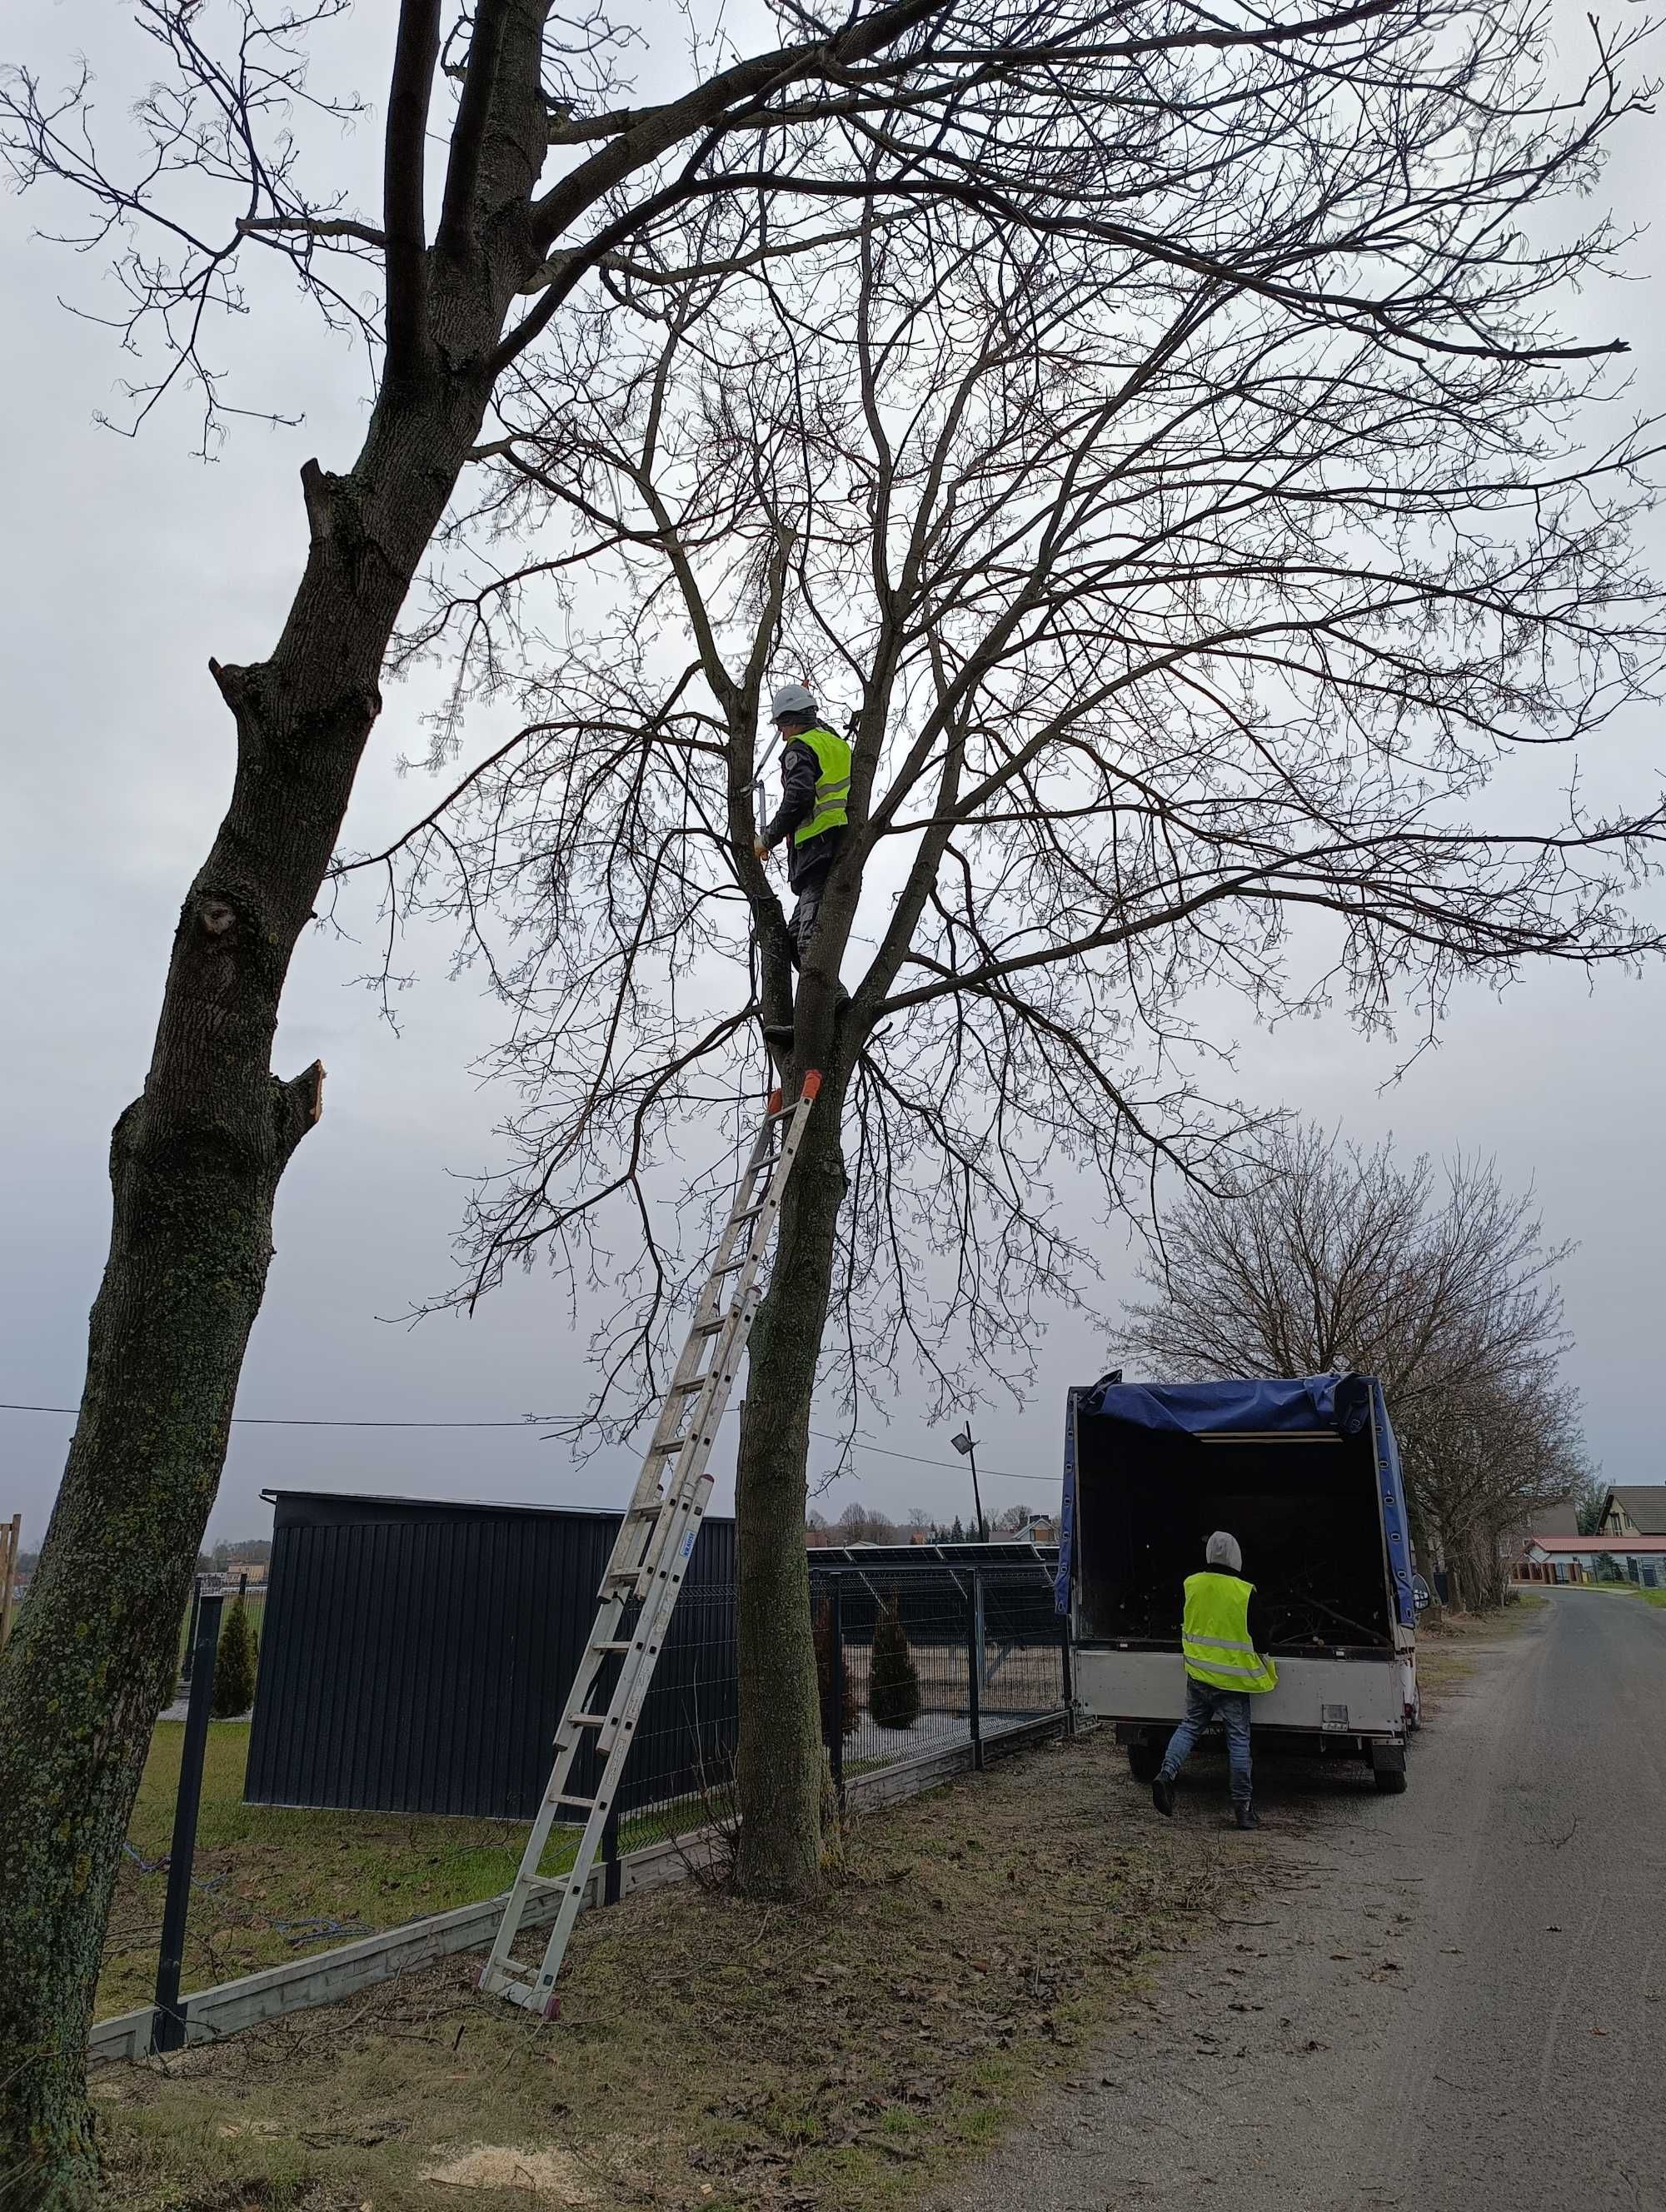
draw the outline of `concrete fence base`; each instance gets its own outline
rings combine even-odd
[[[264,2021],[325,2004],[453,1954],[489,1947],[506,1905],[501,1895],[398,1927],[344,1946],[192,1994],[181,2000],[189,2043],[217,2040]],[[850,1778],[845,1796],[865,1808],[895,1802],[938,1785],[972,1768],[975,1747],[965,1741]],[[675,1882],[715,1856],[721,1844],[721,1832],[711,1828],[621,1856],[617,1864],[621,1897]],[[139,2060],[150,2054],[155,2008],[149,2005],[96,2023],[88,2037],[89,2063]],[[1021,1747],[1065,1729],[1069,1717],[1062,1708],[1037,1717],[985,1727],[984,1757]],[[606,1869],[599,1863],[587,1881],[581,1910],[602,1903]],[[553,1919],[558,1901],[552,1896],[529,1906],[524,1923],[535,1927]]]

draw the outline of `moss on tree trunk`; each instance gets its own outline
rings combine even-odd
[[[270,1069],[280,996],[294,949],[323,883],[380,701],[380,670],[400,605],[477,435],[491,384],[485,367],[514,281],[503,274],[474,301],[479,349],[473,370],[434,368],[380,396],[352,475],[301,471],[311,538],[306,570],[272,658],[248,667],[210,666],[237,724],[238,765],[229,810],[181,911],[145,1091],[118,1122],[110,1154],[114,1211],[109,1257],[91,1320],[82,1409],[35,1579],[0,1664],[0,2195],[8,2212],[80,2212],[97,2197],[96,2149],[83,2080],[86,2042],[116,1865],[156,1714],[173,1688],[179,1621],[220,1474],[244,1352],[267,1280],[277,1186],[297,1144],[321,1111],[322,1067],[283,1083]]]
[[[770,1285],[753,1328],[737,1483],[740,1697],[738,1784],[742,1818],[739,1875],[749,1893],[772,1897],[806,1897],[819,1883],[821,1860],[822,1753],[818,1692],[804,1534],[810,1414],[831,1283],[837,1219],[845,1187],[838,1127],[843,1083],[829,1078],[807,1119],[801,1146],[784,1195]]]

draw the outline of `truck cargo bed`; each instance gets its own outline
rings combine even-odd
[[[1206,1538],[1216,1528],[1231,1531],[1243,1547],[1244,1574],[1259,1589],[1268,1615],[1268,1644],[1276,1656],[1393,1650],[1393,1626],[1370,1432],[1345,1437],[1333,1431],[1281,1437],[1172,1435],[1093,1424],[1078,1441],[1078,1641],[1178,1648],[1184,1577],[1201,1566]]]

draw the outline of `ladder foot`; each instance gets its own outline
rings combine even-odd
[[[555,1765],[478,1986],[550,2021],[561,2017],[561,1999],[553,1986],[601,1850],[637,1718],[643,1706],[714,1480],[708,1463],[716,1424],[726,1407],[751,1318],[762,1296],[755,1280],[820,1075],[807,1071],[794,1104],[785,1108],[779,1088],[771,1095],[768,1117],[783,1124],[778,1149],[766,1129],[759,1133],[696,1311],[698,1316],[663,1399],[660,1417],[598,1594],[599,1609],[579,1674],[569,1689],[555,1745]],[[587,1814],[572,1867],[557,1877],[538,1872],[550,1829],[562,1809]],[[551,1931],[538,1970],[513,1954],[533,1899],[558,1897]],[[571,1787],[579,1743],[588,1736],[595,1744],[601,1772],[591,1796],[577,1795]],[[604,1712],[593,1710],[605,1656],[622,1661]],[[720,1339],[710,1364],[698,1373],[701,1341]],[[722,1311],[722,1281],[739,1275],[733,1301]],[[631,1598],[641,1601],[628,1635],[619,1634]],[[739,1255],[733,1248],[746,1224],[756,1224]]]

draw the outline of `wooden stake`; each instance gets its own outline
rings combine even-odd
[[[21,1513],[13,1516],[9,1525],[0,1528],[0,1646],[3,1644],[9,1636],[13,1611],[13,1588],[21,1547]]]

